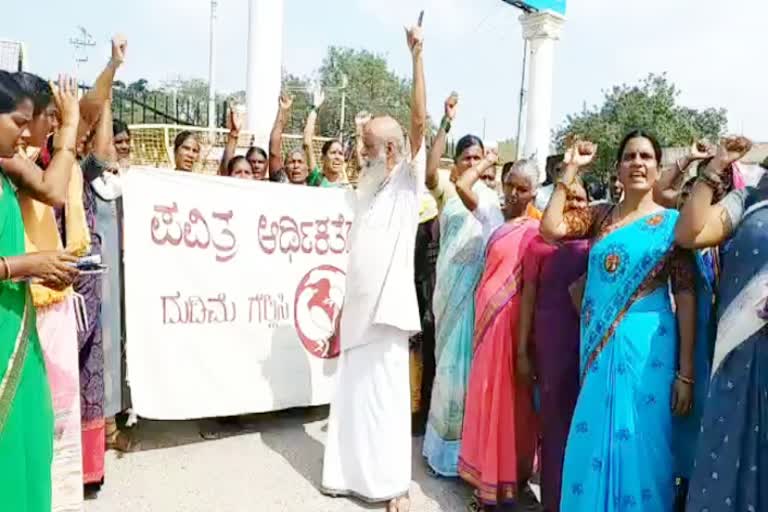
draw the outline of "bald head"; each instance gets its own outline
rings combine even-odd
[[[389,116],[382,116],[374,118],[366,124],[363,134],[364,142],[364,155],[367,160],[374,160],[382,158],[386,159],[388,168],[393,168],[402,159],[405,143],[404,133],[398,122],[393,118]]]

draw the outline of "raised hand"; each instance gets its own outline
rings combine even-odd
[[[456,115],[458,102],[459,100],[458,93],[452,92],[449,97],[445,100],[444,105],[444,113],[445,117],[452,121],[454,120]]]
[[[50,82],[50,86],[53,93],[53,98],[61,119],[62,125],[69,126],[76,126],[80,118],[80,109],[78,97],[78,89],[76,79],[65,75],[59,75],[58,83]]]
[[[714,156],[715,152],[715,148],[703,140],[701,140],[694,143],[691,148],[688,157],[688,159],[692,161],[701,160]]]
[[[242,127],[242,121],[232,103],[229,103],[228,108],[228,113],[227,126],[231,137],[235,138],[239,137],[240,132]]]
[[[498,153],[497,149],[488,149],[485,153],[484,162],[488,168],[494,166],[498,163]]]
[[[286,112],[290,110],[292,106],[293,102],[293,97],[286,91],[282,91],[279,100],[279,107],[281,111]]]
[[[128,42],[125,36],[119,34],[114,36],[112,40],[112,54],[111,58],[112,62],[119,66],[125,61],[125,56]]]
[[[312,94],[312,104],[315,109],[319,109],[323,103],[325,99],[325,93],[319,85],[313,89]]]
[[[423,31],[421,25],[417,25],[405,29],[406,33],[407,41],[408,46],[413,56],[416,57],[420,55],[422,51],[423,47]]]
[[[752,147],[752,142],[744,136],[735,136],[722,139],[716,151],[715,158],[721,165],[728,166],[740,159],[749,152]]]
[[[366,111],[361,111],[356,114],[355,119],[355,124],[358,131],[362,131],[363,127],[373,118],[370,113]]]
[[[591,142],[576,139],[566,152],[564,156],[564,163],[567,165],[571,165],[582,168],[590,164],[595,159],[597,152],[597,145]]]

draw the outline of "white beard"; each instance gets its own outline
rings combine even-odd
[[[373,160],[369,160],[364,168],[359,179],[357,189],[358,199],[366,202],[372,199],[372,198],[380,188],[385,181],[389,177],[389,172],[386,165],[386,160],[383,158]]]

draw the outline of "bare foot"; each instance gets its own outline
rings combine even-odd
[[[387,505],[387,512],[409,512],[410,506],[410,501],[408,496],[404,496],[389,501]]]

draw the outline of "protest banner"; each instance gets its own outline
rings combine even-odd
[[[146,168],[132,168],[124,177],[125,292],[127,377],[136,414],[151,419],[184,419],[225,416],[329,403],[339,345],[337,329],[343,298],[352,214],[352,191],[316,188],[206,176]]]

